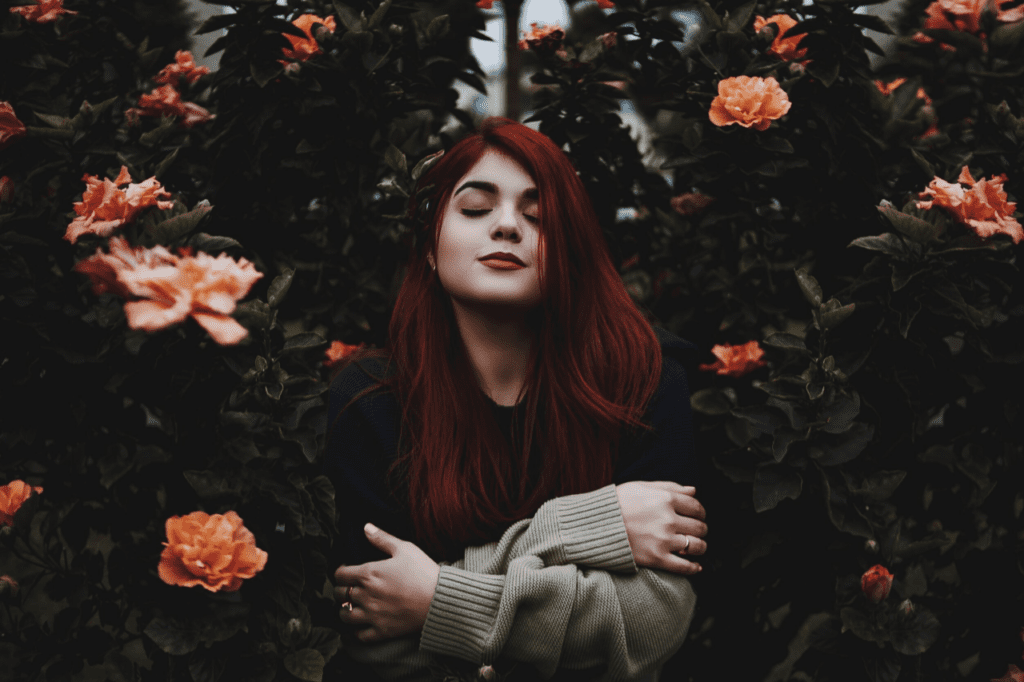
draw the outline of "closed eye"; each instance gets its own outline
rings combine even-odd
[[[462,214],[468,217],[478,217],[490,212],[490,209],[461,209]],[[539,217],[527,214],[523,214],[525,218],[534,223],[539,222]]]

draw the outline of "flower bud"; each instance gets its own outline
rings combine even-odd
[[[80,107],[80,113],[85,114],[90,114],[93,109],[92,105],[86,100],[83,101]]]
[[[791,74],[797,76],[802,75],[806,72],[806,68],[803,64],[794,61],[789,63],[789,70]]]
[[[877,541],[873,539],[870,539],[865,542],[864,548],[866,552],[873,553],[877,553],[879,549],[879,546]]]
[[[888,595],[890,591],[893,579],[893,576],[883,565],[879,564],[870,568],[862,575],[861,582],[862,591],[869,600],[876,603],[885,599]]]
[[[899,606],[900,613],[906,616],[912,616],[916,608],[909,598],[902,601]]]
[[[617,42],[617,33],[614,31],[610,31],[612,32],[605,33],[600,36],[603,45],[605,49],[612,49],[616,46]]]
[[[2,575],[0,578],[0,599],[4,599],[4,600],[10,596],[16,595],[19,587],[18,583],[14,579],[7,575]]]
[[[497,673],[491,665],[482,665],[478,671],[478,678],[487,682],[491,682],[497,679]]]

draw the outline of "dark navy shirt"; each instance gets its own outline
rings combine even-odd
[[[371,358],[355,362],[335,377],[331,385],[328,414],[328,438],[324,460],[324,472],[334,483],[341,538],[331,565],[354,565],[386,558],[385,554],[371,545],[365,537],[363,527],[368,521],[402,540],[416,541],[406,502],[393,492],[387,481],[387,470],[398,456],[401,410],[393,392],[372,391],[354,403],[338,417],[343,408],[356,394],[378,383],[372,376],[385,377],[386,361]],[[662,370],[658,388],[641,420],[654,427],[653,431],[627,430],[622,437],[613,482],[617,484],[635,480],[669,480],[685,485],[697,485],[698,462],[694,451],[690,399],[684,366],[692,363],[695,346],[657,326],[653,327],[662,349]],[[501,406],[486,396],[507,442],[511,443],[515,406]],[[531,453],[530,468],[540,461]]]

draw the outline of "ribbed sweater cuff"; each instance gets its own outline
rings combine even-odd
[[[569,495],[558,498],[559,533],[565,550],[567,563],[616,572],[635,574],[637,570],[632,553],[614,483],[589,493]]]
[[[488,635],[493,629],[504,587],[505,576],[474,573],[449,566],[441,566],[437,585],[420,638],[420,650],[454,657],[478,663]]]

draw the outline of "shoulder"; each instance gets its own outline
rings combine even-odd
[[[676,382],[685,382],[686,368],[692,366],[696,361],[697,346],[690,342],[657,325],[652,325],[655,334],[658,339],[662,352],[662,375],[661,380],[662,384]]]
[[[341,411],[353,398],[362,395],[359,403],[381,393],[368,390],[380,386],[381,382],[394,373],[394,367],[389,358],[381,357],[365,357],[352,362],[334,377],[330,385],[330,394],[331,412]]]

